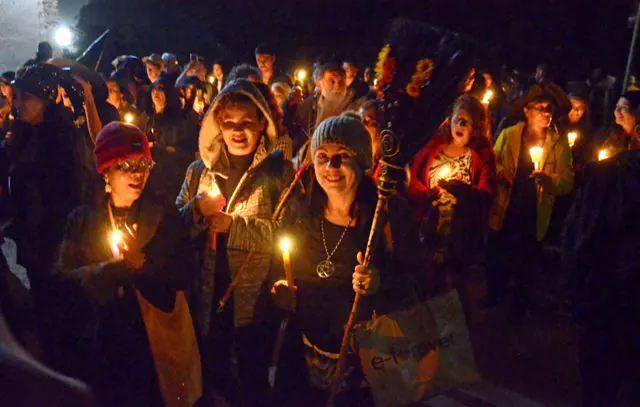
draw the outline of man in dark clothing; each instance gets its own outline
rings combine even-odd
[[[293,152],[294,158],[304,144],[309,140],[318,123],[328,117],[338,115],[347,110],[353,99],[353,94],[347,90],[345,70],[339,64],[331,62],[319,65],[314,72],[314,78],[316,85],[320,90],[320,94],[311,96],[299,105],[291,103],[294,99],[289,100],[285,109],[284,119],[293,143]]]
[[[291,87],[291,79],[286,75],[280,71],[277,70],[276,65],[276,58],[275,49],[268,45],[264,44],[261,44],[256,47],[255,52],[256,63],[261,72],[264,83],[270,86],[275,82],[281,82],[289,84]]]
[[[583,387],[583,406],[626,405],[640,405],[639,385],[640,381],[640,319],[640,273],[640,163],[640,151],[634,150],[617,155],[614,159],[592,164],[586,167],[581,188],[577,191],[575,200],[566,222],[563,244],[564,261],[571,273],[571,285],[574,296],[574,317],[582,327],[579,349],[580,365]]]
[[[353,62],[349,60],[343,61],[343,68],[345,72],[346,76],[346,83],[348,90],[354,94],[355,99],[359,99],[365,97],[369,94],[370,90],[369,86],[359,77],[359,67]]]
[[[38,45],[38,49],[35,58],[29,60],[25,62],[24,67],[36,64],[41,64],[45,63],[53,57],[53,49],[50,43],[46,42],[40,42]]]

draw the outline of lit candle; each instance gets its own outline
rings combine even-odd
[[[439,170],[436,177],[438,181],[441,180],[447,180],[452,171],[452,167],[448,164],[444,164]]]
[[[488,89],[485,93],[481,102],[481,103],[485,105],[489,105],[494,95],[494,92],[490,89]]]
[[[215,77],[214,75],[210,75],[208,78],[209,83],[212,84],[215,82]]]
[[[575,131],[570,131],[572,132],[568,132],[567,136],[569,145],[570,147],[574,147],[576,141],[578,137],[578,133]]]
[[[209,197],[211,197],[214,201],[215,208],[217,212],[221,211],[224,207],[226,203],[226,200],[222,194],[215,180],[213,180],[211,188],[208,192]],[[217,246],[217,233],[212,231],[211,232],[211,248],[215,253]]]
[[[298,82],[302,83],[306,80],[307,76],[307,73],[305,69],[299,69],[296,73],[295,75]]]
[[[124,116],[124,120],[127,124],[131,124],[134,122],[135,118],[135,116],[131,113],[126,113]]]
[[[294,286],[293,274],[290,255],[290,251],[292,243],[289,238],[286,237],[281,240],[280,245],[282,252],[283,262],[286,279],[290,288]]]
[[[120,257],[122,254],[120,248],[123,243],[123,237],[122,232],[116,229],[111,232],[109,236],[109,241],[111,250],[114,257]]]
[[[598,154],[598,161],[602,161],[607,159],[610,157],[610,153],[608,149],[601,149]]]
[[[535,170],[539,172],[543,154],[543,148],[541,147],[535,146],[537,147],[531,147],[529,151],[532,162],[533,160]]]

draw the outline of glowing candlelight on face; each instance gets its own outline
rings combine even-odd
[[[598,154],[598,161],[602,161],[608,159],[610,156],[609,150],[607,149],[601,149]]]
[[[114,257],[120,257],[122,253],[121,252],[120,248],[123,243],[123,237],[122,233],[118,230],[114,230],[110,233],[109,237],[109,241],[111,250]]]
[[[305,69],[300,69],[296,72],[295,76],[298,82],[303,83],[306,79],[307,77],[307,73]]]
[[[567,136],[569,145],[570,147],[574,147],[576,141],[578,137],[578,133],[575,131],[570,131],[572,132],[568,132]]]
[[[131,113],[126,113],[124,116],[124,120],[127,124],[131,124],[134,122],[135,118],[135,116]]]
[[[451,174],[452,170],[451,166],[447,164],[442,166],[439,170],[437,174],[437,180],[446,180],[449,175]]]
[[[285,236],[280,242],[280,247],[282,251],[283,262],[285,274],[288,284],[291,288],[294,285],[292,268],[290,255],[290,251],[292,244],[291,240]]]
[[[494,92],[490,89],[488,89],[485,93],[481,102],[482,104],[487,105],[490,103],[494,95]]]
[[[543,151],[544,151],[542,147],[531,147],[529,151],[532,162],[533,160],[535,171],[539,171],[543,155]]]

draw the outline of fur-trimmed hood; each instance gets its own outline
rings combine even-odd
[[[276,147],[278,140],[277,128],[266,100],[256,86],[246,79],[237,79],[227,84],[220,94],[213,101],[203,120],[199,136],[199,151],[202,159],[208,169],[220,173],[225,174],[229,166],[228,160],[221,131],[218,124],[215,120],[213,112],[222,98],[231,93],[245,95],[252,101],[267,119],[267,127],[265,133],[261,139],[255,153],[252,166],[256,165],[269,155]]]

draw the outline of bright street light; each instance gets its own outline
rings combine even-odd
[[[67,48],[71,46],[73,41],[73,33],[67,26],[61,26],[55,30],[54,37],[55,41],[59,46],[63,48]]]

